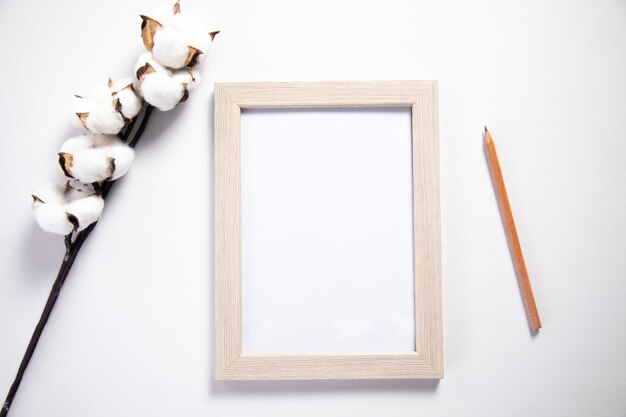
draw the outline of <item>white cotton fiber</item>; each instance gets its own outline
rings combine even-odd
[[[106,84],[99,84],[91,87],[86,94],[75,96],[72,105],[72,110],[75,116],[74,121],[95,134],[118,134],[125,124],[137,115],[141,107],[141,101],[135,92],[132,80],[126,78],[113,83],[110,79]]]
[[[64,142],[59,152],[66,153],[73,153],[79,150],[90,148],[94,148],[95,139],[98,136],[92,135],[80,135],[69,139]]]
[[[72,100],[70,108],[71,110],[71,120],[74,125],[81,128],[86,129],[85,125],[83,123],[78,115],[83,114],[87,114],[91,112],[96,103],[82,97],[74,96]]]
[[[125,118],[130,119],[134,118],[139,112],[141,108],[141,100],[137,96],[133,90],[129,88],[125,88],[116,93],[115,97],[119,99],[120,106],[120,110],[122,114]]]
[[[88,99],[97,103],[101,103],[111,101],[111,89],[108,84],[110,83],[108,81],[100,84],[91,85],[88,89],[87,94],[83,96]]]
[[[132,78],[128,77],[124,77],[116,80],[112,82],[111,86],[109,88],[109,92],[118,92],[130,86],[134,87],[134,81]]]
[[[134,69],[135,74],[139,68],[143,67],[146,63],[150,65],[156,72],[169,72],[169,70],[162,65],[157,61],[154,58],[151,52],[145,52],[140,54]]]
[[[150,11],[150,13],[146,15],[155,20],[162,25],[167,25],[171,24],[171,21],[174,16],[173,9],[172,5],[168,4],[163,4]]]
[[[116,134],[124,127],[125,123],[124,119],[115,109],[112,102],[101,104],[93,107],[86,119],[85,126],[87,129],[96,134]]]
[[[93,183],[107,180],[112,177],[115,166],[112,162],[112,158],[108,156],[104,149],[100,148],[82,150],[73,154],[72,162],[71,166],[68,170],[74,178],[86,183]]]
[[[66,141],[61,148],[63,166],[70,175],[83,183],[92,183],[117,179],[126,174],[134,158],[134,150],[117,137],[112,135],[87,135],[72,138]]]
[[[171,71],[157,64],[159,69],[153,72],[144,72],[139,81],[139,90],[144,99],[150,104],[162,111],[168,111],[175,107],[187,94],[187,93],[195,88],[201,79],[201,75],[198,71],[187,68]],[[137,63],[136,68],[140,68],[148,63],[152,66],[152,55],[148,53],[141,56]]]
[[[73,188],[71,184],[78,184],[74,181],[64,184],[46,183],[37,188],[33,197],[33,216],[41,228],[49,232],[66,235],[72,232],[76,226],[78,231],[82,230],[99,219],[104,206],[104,202],[101,196],[93,194],[93,188],[79,184],[79,188]]]
[[[212,41],[212,37],[195,16],[181,12],[177,12],[178,4],[174,7],[160,8],[143,16],[150,19],[151,25],[145,27],[143,35],[145,48],[153,53],[154,59],[170,69],[178,69],[188,66],[195,66],[204,60],[210,48]],[[194,56],[195,51],[199,53]]]
[[[66,211],[76,217],[79,226],[76,231],[81,231],[88,227],[91,224],[99,220],[101,216],[104,206],[104,201],[99,195],[91,195],[91,196],[73,201],[65,205],[64,207]]]
[[[135,86],[133,80],[130,78],[124,78],[114,81],[110,88],[110,95],[119,100],[122,115],[128,119],[132,119],[138,114],[141,108],[141,101],[135,91]]]
[[[157,31],[154,37],[154,46],[152,52],[155,60],[167,67],[176,69],[184,67],[189,53],[188,45],[186,41],[179,33],[174,30],[165,27],[157,30]]]
[[[35,196],[43,202],[36,200],[33,202],[33,206],[37,206],[43,204],[50,204],[54,205],[63,204],[65,201],[64,193],[65,195],[65,186],[63,185],[51,182],[48,182],[41,185],[37,188],[33,194]]]
[[[209,31],[202,27],[198,19],[194,15],[186,13],[180,13],[175,15],[172,21],[172,27],[184,37],[188,45],[195,47],[203,52],[199,59],[198,63],[202,62],[208,53],[211,47],[212,41]]]
[[[93,101],[86,99],[82,96],[75,95],[72,99],[71,106],[71,110],[72,114],[81,113],[85,113],[90,112],[93,106]]]
[[[146,101],[157,108],[162,111],[168,111],[175,107],[180,101],[184,94],[184,87],[182,83],[165,73],[157,72],[146,75],[141,81],[140,90],[142,95]]]
[[[69,220],[66,212],[63,206],[50,204],[46,204],[32,210],[35,219],[41,228],[46,231],[59,234],[66,235],[72,232],[74,226]]]
[[[139,80],[138,91],[147,102],[162,111],[168,111],[187,98],[189,92],[195,88],[200,81],[200,72],[190,69],[204,59],[212,42],[213,35],[203,28],[199,21],[194,16],[180,12],[179,4],[175,3],[173,7],[161,8],[154,12],[144,16],[144,22],[158,21],[158,25],[152,24],[143,28],[144,44],[149,51],[141,54],[135,67],[135,71]]]
[[[135,153],[133,149],[126,145],[113,145],[107,153],[114,159],[115,168],[112,174],[111,180],[115,180],[121,177],[127,173],[135,157]]]

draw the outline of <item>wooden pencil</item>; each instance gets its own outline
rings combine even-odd
[[[526,312],[530,327],[533,331],[537,331],[541,328],[541,324],[521,248],[504,182],[493,139],[485,126],[484,143],[488,164],[500,209],[510,249],[513,259]]]

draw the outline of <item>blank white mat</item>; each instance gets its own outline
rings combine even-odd
[[[243,110],[241,121],[242,281],[243,351],[247,353],[276,352],[406,352],[415,350],[413,258],[411,108],[376,109]]]

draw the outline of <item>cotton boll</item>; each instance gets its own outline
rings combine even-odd
[[[99,182],[111,179],[115,168],[115,163],[113,158],[108,156],[105,149],[97,148],[78,151],[72,155],[68,154],[65,157],[65,163],[66,171],[74,178],[86,183],[92,183]],[[69,163],[67,162],[69,158]]]
[[[140,90],[142,95],[146,101],[157,108],[162,111],[167,111],[172,109],[180,102],[184,95],[185,91],[184,84],[165,73],[155,72],[143,77],[140,86]]]
[[[79,232],[83,230],[93,223],[100,219],[104,206],[104,200],[99,195],[91,195],[91,196],[83,198],[67,203],[64,207],[67,212],[75,217],[77,221],[77,231]]]
[[[91,112],[84,116],[78,115],[86,128],[90,131],[96,134],[117,134],[125,125],[125,121],[118,111],[113,107],[112,103],[107,103],[94,106]]]
[[[119,101],[119,107],[118,109],[125,118],[130,119],[134,118],[139,112],[141,108],[141,99],[137,96],[133,80],[126,78],[114,82],[111,87],[111,95]]]
[[[112,135],[91,135],[72,138],[64,143],[59,154],[59,162],[66,176],[73,178],[87,184],[117,179],[127,173],[134,158],[134,150],[117,137]]]
[[[152,51],[154,59],[163,65],[175,69],[184,67],[187,63],[188,57],[190,52],[185,38],[182,37],[177,31],[166,28],[162,28],[157,31],[154,37],[154,45]]]
[[[186,13],[180,13],[173,16],[171,27],[180,33],[193,43],[191,45],[202,49],[202,46],[207,46],[207,41],[210,41],[210,37],[207,30],[203,27],[197,17],[192,14]]]
[[[100,196],[93,193],[93,188],[73,181],[68,181],[65,185],[50,183],[46,183],[37,188],[33,197],[33,216],[41,228],[49,232],[65,235],[71,234],[74,230],[81,231],[100,218],[105,201]],[[79,188],[74,188],[75,184]]]
[[[134,89],[126,88],[117,93],[115,97],[119,99],[119,103],[120,107],[119,110],[125,118],[130,119],[136,117],[139,112],[141,108],[141,100],[137,96]]]
[[[154,59],[169,68],[176,69],[195,66],[204,60],[211,46],[213,38],[217,32],[208,33],[195,16],[180,12],[180,6],[178,2],[170,9],[162,8],[147,15],[142,15],[142,37],[146,49],[154,54]]]
[[[141,55],[136,66],[139,80],[139,90],[144,99],[150,104],[163,111],[168,111],[187,99],[189,91],[193,89],[199,82],[201,77],[198,71],[187,68],[171,71],[159,65],[156,70],[152,65],[153,56],[150,53]]]
[[[38,207],[33,210],[33,215],[36,221],[42,229],[48,232],[59,234],[66,235],[72,232],[75,226],[70,222],[68,214],[63,207],[64,206],[48,204],[41,205],[43,206]]]
[[[205,59],[211,48],[212,42],[212,37],[205,28],[203,28],[199,21],[194,15],[186,13],[180,13],[175,15],[172,21],[172,27],[184,37],[188,45],[192,46],[203,52],[198,58],[198,64],[202,62]]]
[[[184,65],[195,65],[198,58],[199,51],[188,43],[187,38],[174,30],[164,27],[159,27],[154,36],[155,42],[151,52],[141,54],[135,67],[135,71],[139,82],[139,92],[147,102],[162,111],[168,111],[187,99],[189,92],[195,88],[201,78],[199,72],[191,69]],[[181,69],[171,70],[162,64],[172,68],[176,67]],[[178,24],[183,25],[186,21],[182,19]],[[210,39],[211,35],[206,34],[206,38]],[[170,13],[175,13],[176,7]],[[186,55],[182,52],[186,48]],[[183,15],[179,13],[174,16]]]
[[[115,180],[121,177],[127,173],[135,157],[135,153],[133,149],[126,145],[116,145],[111,147],[109,154],[114,160],[115,168],[110,179],[111,180]]]
[[[141,107],[141,100],[136,94],[132,81],[128,79],[124,79],[114,82],[109,79],[106,85],[95,85],[90,88],[87,95],[76,95],[72,104],[72,110],[76,117],[74,120],[79,122],[86,129],[97,134],[117,134],[133,118],[137,115]]]
[[[49,232],[61,234],[67,234],[71,232],[73,227],[67,216],[62,206],[65,202],[65,188],[63,185],[54,183],[45,183],[38,187],[33,195],[33,201],[32,205],[33,209],[33,216],[41,228]]]

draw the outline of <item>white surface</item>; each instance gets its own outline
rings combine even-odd
[[[243,352],[415,352],[413,257],[411,108],[393,109],[307,110],[252,110],[242,112],[241,142]]]
[[[80,254],[23,382],[11,414],[15,417],[260,416],[546,416],[623,416],[626,405],[626,215],[626,5],[623,0],[483,1],[334,1],[240,0],[207,2],[187,0],[181,6],[200,14],[209,30],[222,29],[201,84],[184,106],[168,114],[155,113],[133,167],[108,198],[104,217]],[[439,79],[440,95],[445,379],[441,381],[378,381],[241,383],[213,381],[213,210],[212,83],[216,81],[363,80],[370,79]],[[56,153],[62,142],[76,132],[68,122],[70,97],[96,80],[130,74],[140,48],[138,2],[29,2],[7,0],[0,2],[0,104],[2,123],[0,291],[0,391],[6,393],[49,291],[63,253],[61,238],[39,231],[30,216],[30,194],[41,182],[59,177]],[[482,149],[483,124],[494,134],[544,328],[537,337],[530,337]]]

